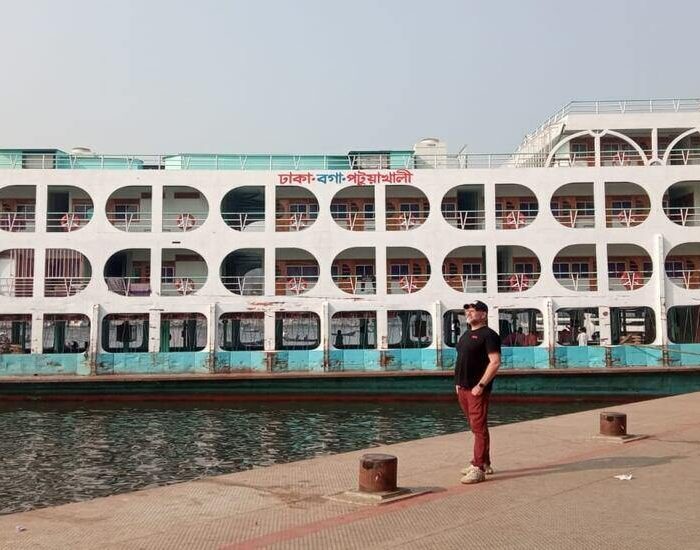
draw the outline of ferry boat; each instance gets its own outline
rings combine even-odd
[[[297,380],[308,390],[328,383],[329,393],[412,391],[450,390],[456,340],[466,328],[461,305],[478,299],[489,305],[489,324],[500,332],[504,347],[499,389],[516,394],[670,393],[700,388],[700,99],[570,102],[526,137],[513,154],[449,153],[446,142],[429,137],[404,150],[352,151],[346,154],[214,154],[124,155],[99,154],[87,149],[2,149],[0,157],[0,395],[24,396],[30,382],[49,395],[61,384],[131,380],[133,389],[154,382],[207,380],[209,390],[265,394]]]

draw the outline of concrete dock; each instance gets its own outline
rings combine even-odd
[[[484,483],[470,486],[459,484],[459,471],[468,460],[472,437],[465,432],[370,449],[399,456],[399,486],[434,488],[434,492],[385,505],[372,506],[334,501],[326,497],[357,487],[359,458],[366,450],[314,459],[0,517],[0,549],[51,549],[296,548],[557,548],[598,548],[635,549],[700,548],[700,522],[696,519],[700,504],[700,393],[696,393],[613,407],[628,415],[628,433],[648,435],[646,439],[623,443],[593,437],[598,433],[599,410],[495,427],[492,431],[492,457],[496,473]],[[632,474],[632,480],[615,479],[617,474]]]

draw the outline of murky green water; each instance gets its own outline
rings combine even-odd
[[[305,403],[190,404],[183,406],[155,403],[141,406],[125,405],[0,405],[0,514],[81,500],[268,465],[465,430],[466,425],[457,405],[450,402],[350,403]],[[600,407],[603,403],[535,404],[492,403],[490,424],[495,425]]]

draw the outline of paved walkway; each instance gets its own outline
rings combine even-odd
[[[598,429],[598,413],[586,412],[497,427],[492,432],[495,475],[487,482],[473,486],[459,485],[459,470],[465,464],[471,439],[465,432],[372,449],[399,456],[399,485],[414,487],[435,487],[437,492],[384,506],[364,506],[328,500],[323,496],[356,487],[359,452],[325,457],[57,507],[0,517],[0,548],[133,549],[216,548],[457,548],[594,548],[639,549],[700,547],[700,523],[696,519],[700,502],[700,393],[613,407],[628,414],[629,432],[648,434],[649,439],[623,444],[593,439]],[[631,481],[615,480],[614,475],[632,473]]]

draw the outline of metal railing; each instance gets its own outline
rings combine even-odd
[[[194,230],[201,226],[205,221],[208,215],[208,212],[172,212],[163,212],[162,227],[162,232],[185,232]]]
[[[589,151],[565,152],[555,153],[552,158],[549,166],[556,167],[590,167],[595,166],[595,151],[591,150]]]
[[[231,293],[243,296],[260,296],[264,295],[265,278],[264,275],[256,276],[247,275],[243,276],[221,276],[222,283]]]
[[[665,207],[664,211],[669,219],[673,222],[681,226],[694,227],[700,226],[700,208],[696,207]]]
[[[92,212],[87,213],[77,212],[47,212],[47,230],[50,232],[69,232],[77,230],[81,228],[89,222],[92,218]]]
[[[486,274],[465,274],[443,273],[444,281],[453,289],[463,293],[482,293],[486,292]]]
[[[151,292],[151,286],[149,281],[145,281],[139,277],[105,277],[105,281],[110,291],[123,296],[150,296]]]
[[[372,214],[367,214],[359,212],[351,212],[343,213],[331,212],[332,218],[343,228],[352,231],[371,231],[375,230],[375,216]]]
[[[307,213],[299,212],[280,211],[276,213],[276,231],[285,232],[290,232],[301,231],[307,228],[314,223],[318,216],[318,212],[311,212]]]
[[[560,271],[554,273],[554,277],[560,285],[569,290],[576,291],[597,291],[597,273],[593,272],[564,272]]]
[[[112,225],[121,230],[127,232],[150,232],[152,223],[151,212],[139,211],[141,212],[131,212],[127,213],[119,212],[107,212],[107,216]]]
[[[464,230],[482,230],[485,226],[485,210],[458,210],[454,211],[446,210],[442,210],[443,217],[449,225]]]
[[[415,274],[411,275],[387,275],[387,292],[390,294],[409,294],[417,292],[425,287],[430,277],[428,274]]]
[[[319,278],[318,276],[275,276],[275,295],[299,295],[309,291],[315,286]]]
[[[503,210],[496,213],[496,228],[509,230],[512,229],[519,229],[528,225],[536,218],[537,212],[517,210]]]
[[[222,212],[221,214],[224,221],[227,225],[235,230],[240,231],[260,232],[265,230],[265,211],[256,211],[254,212]]]
[[[562,208],[553,208],[552,213],[556,220],[564,226],[572,228],[593,228],[595,224],[594,209]]]
[[[90,282],[91,278],[89,277],[46,277],[44,285],[44,297],[67,297],[72,296],[85,289]]]
[[[33,297],[33,277],[0,277],[0,295],[10,297]]]
[[[674,148],[668,155],[667,164],[672,165],[696,165],[700,164],[700,149],[696,148]]]
[[[499,273],[498,276],[497,286],[498,292],[523,292],[529,289],[538,281],[540,274],[539,272],[535,272],[531,273]]]
[[[645,159],[641,157],[637,151],[633,149],[628,150],[614,151],[614,152],[602,150],[600,154],[600,162],[601,166],[645,166]],[[652,154],[652,150],[644,151],[645,158],[649,158]]]
[[[428,212],[414,212],[392,211],[386,211],[386,231],[402,231],[414,229],[423,224],[427,218],[429,214]]]
[[[347,293],[355,295],[372,295],[376,294],[376,277],[372,276],[342,275],[334,275],[332,278],[337,287]]]
[[[646,220],[650,211],[650,207],[636,207],[627,209],[613,208],[606,208],[606,227],[611,228],[627,228],[637,226]]]
[[[680,270],[666,271],[667,278],[677,286],[689,290],[695,290],[700,289],[700,269],[694,269],[692,270]]]
[[[649,280],[653,273],[649,271],[630,271],[618,272],[608,272],[609,282],[608,286],[610,291],[626,291],[635,290],[644,286]]]
[[[180,275],[173,277],[161,277],[161,288],[160,295],[165,296],[184,296],[196,293],[206,284],[207,276],[190,276]]]
[[[11,232],[35,232],[35,213],[21,212],[6,212],[0,212],[0,229]]]

